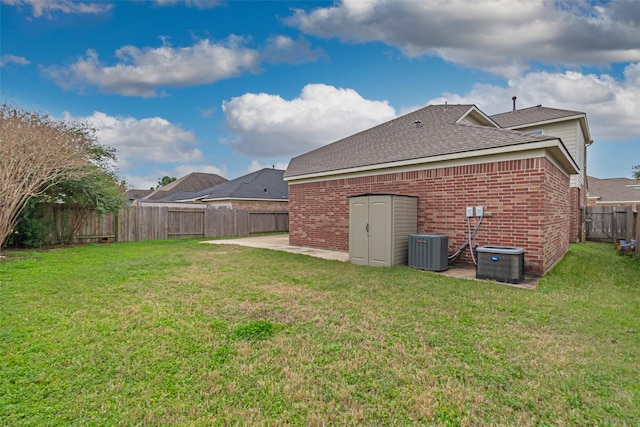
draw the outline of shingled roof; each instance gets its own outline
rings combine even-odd
[[[284,170],[265,168],[260,170],[197,192],[191,192],[178,194],[164,201],[211,201],[225,199],[278,200],[288,200],[288,185],[283,179]]]
[[[598,203],[617,203],[621,204],[628,203],[640,203],[640,183],[634,179],[626,178],[615,178],[601,179],[589,176],[588,179],[588,192],[587,197],[591,199],[596,199]]]
[[[539,123],[552,122],[557,120],[575,116],[586,116],[585,113],[581,112],[551,108],[540,105],[533,107],[511,111],[490,116],[494,121],[504,128],[511,128],[523,126],[528,124]]]
[[[292,159],[284,176],[288,178],[323,174],[360,168],[369,169],[394,163],[456,155],[464,157],[475,151],[528,144],[549,142],[549,145],[560,145],[566,156],[570,157],[558,138],[547,136],[538,136],[500,128],[474,105],[431,105],[343,139]],[[464,119],[472,114],[479,114],[485,118],[486,126],[469,124]]]
[[[175,194],[191,191],[199,191],[227,181],[228,180],[216,174],[193,172],[170,183],[161,187],[145,197],[142,198],[143,201],[158,201],[166,199]]]

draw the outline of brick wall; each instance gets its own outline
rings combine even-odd
[[[286,211],[288,208],[288,203],[285,201],[266,201],[244,200],[231,200],[231,207],[235,209],[253,210],[257,210]]]
[[[449,235],[449,253],[456,251],[467,239],[466,206],[482,206],[491,216],[484,219],[472,244],[524,247],[526,272],[534,274],[544,274],[562,257],[568,248],[570,219],[569,178],[562,174],[548,159],[536,158],[408,172],[401,172],[356,178],[349,178],[309,183],[289,184],[290,244],[348,251],[349,196],[371,193],[398,194],[418,197],[418,231]],[[467,249],[457,262],[471,264],[471,258]],[[475,225],[477,218],[471,218],[471,228]]]

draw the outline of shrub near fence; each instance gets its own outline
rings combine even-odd
[[[85,242],[116,241],[120,242],[199,237],[222,237],[267,232],[288,232],[288,211],[254,211],[216,207],[202,204],[169,204],[165,206],[158,204],[150,206],[130,206],[122,208],[117,214],[101,216],[91,214],[78,234],[74,236],[72,242],[76,243]],[[57,244],[65,241],[74,212],[61,205],[47,205],[44,222],[49,228],[46,244]]]

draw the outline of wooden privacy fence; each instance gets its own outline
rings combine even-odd
[[[586,207],[585,216],[586,239],[592,241],[597,241],[617,243],[621,240],[629,241],[637,238],[640,230],[638,225],[639,221],[638,214],[631,205],[627,206],[592,206]]]
[[[208,205],[183,205],[171,204],[166,206],[130,206],[122,208],[117,214],[101,216],[91,214],[83,224],[81,228],[73,237],[72,242],[89,242],[112,241],[123,242],[198,237],[223,237],[268,232],[288,232],[288,211],[254,211],[215,207]],[[69,235],[74,212],[60,205],[52,205],[46,206],[44,222],[49,228],[46,243],[51,244],[66,242]]]

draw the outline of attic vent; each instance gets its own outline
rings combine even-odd
[[[420,120],[416,120],[414,123],[416,128],[418,128],[422,127],[421,121]]]

